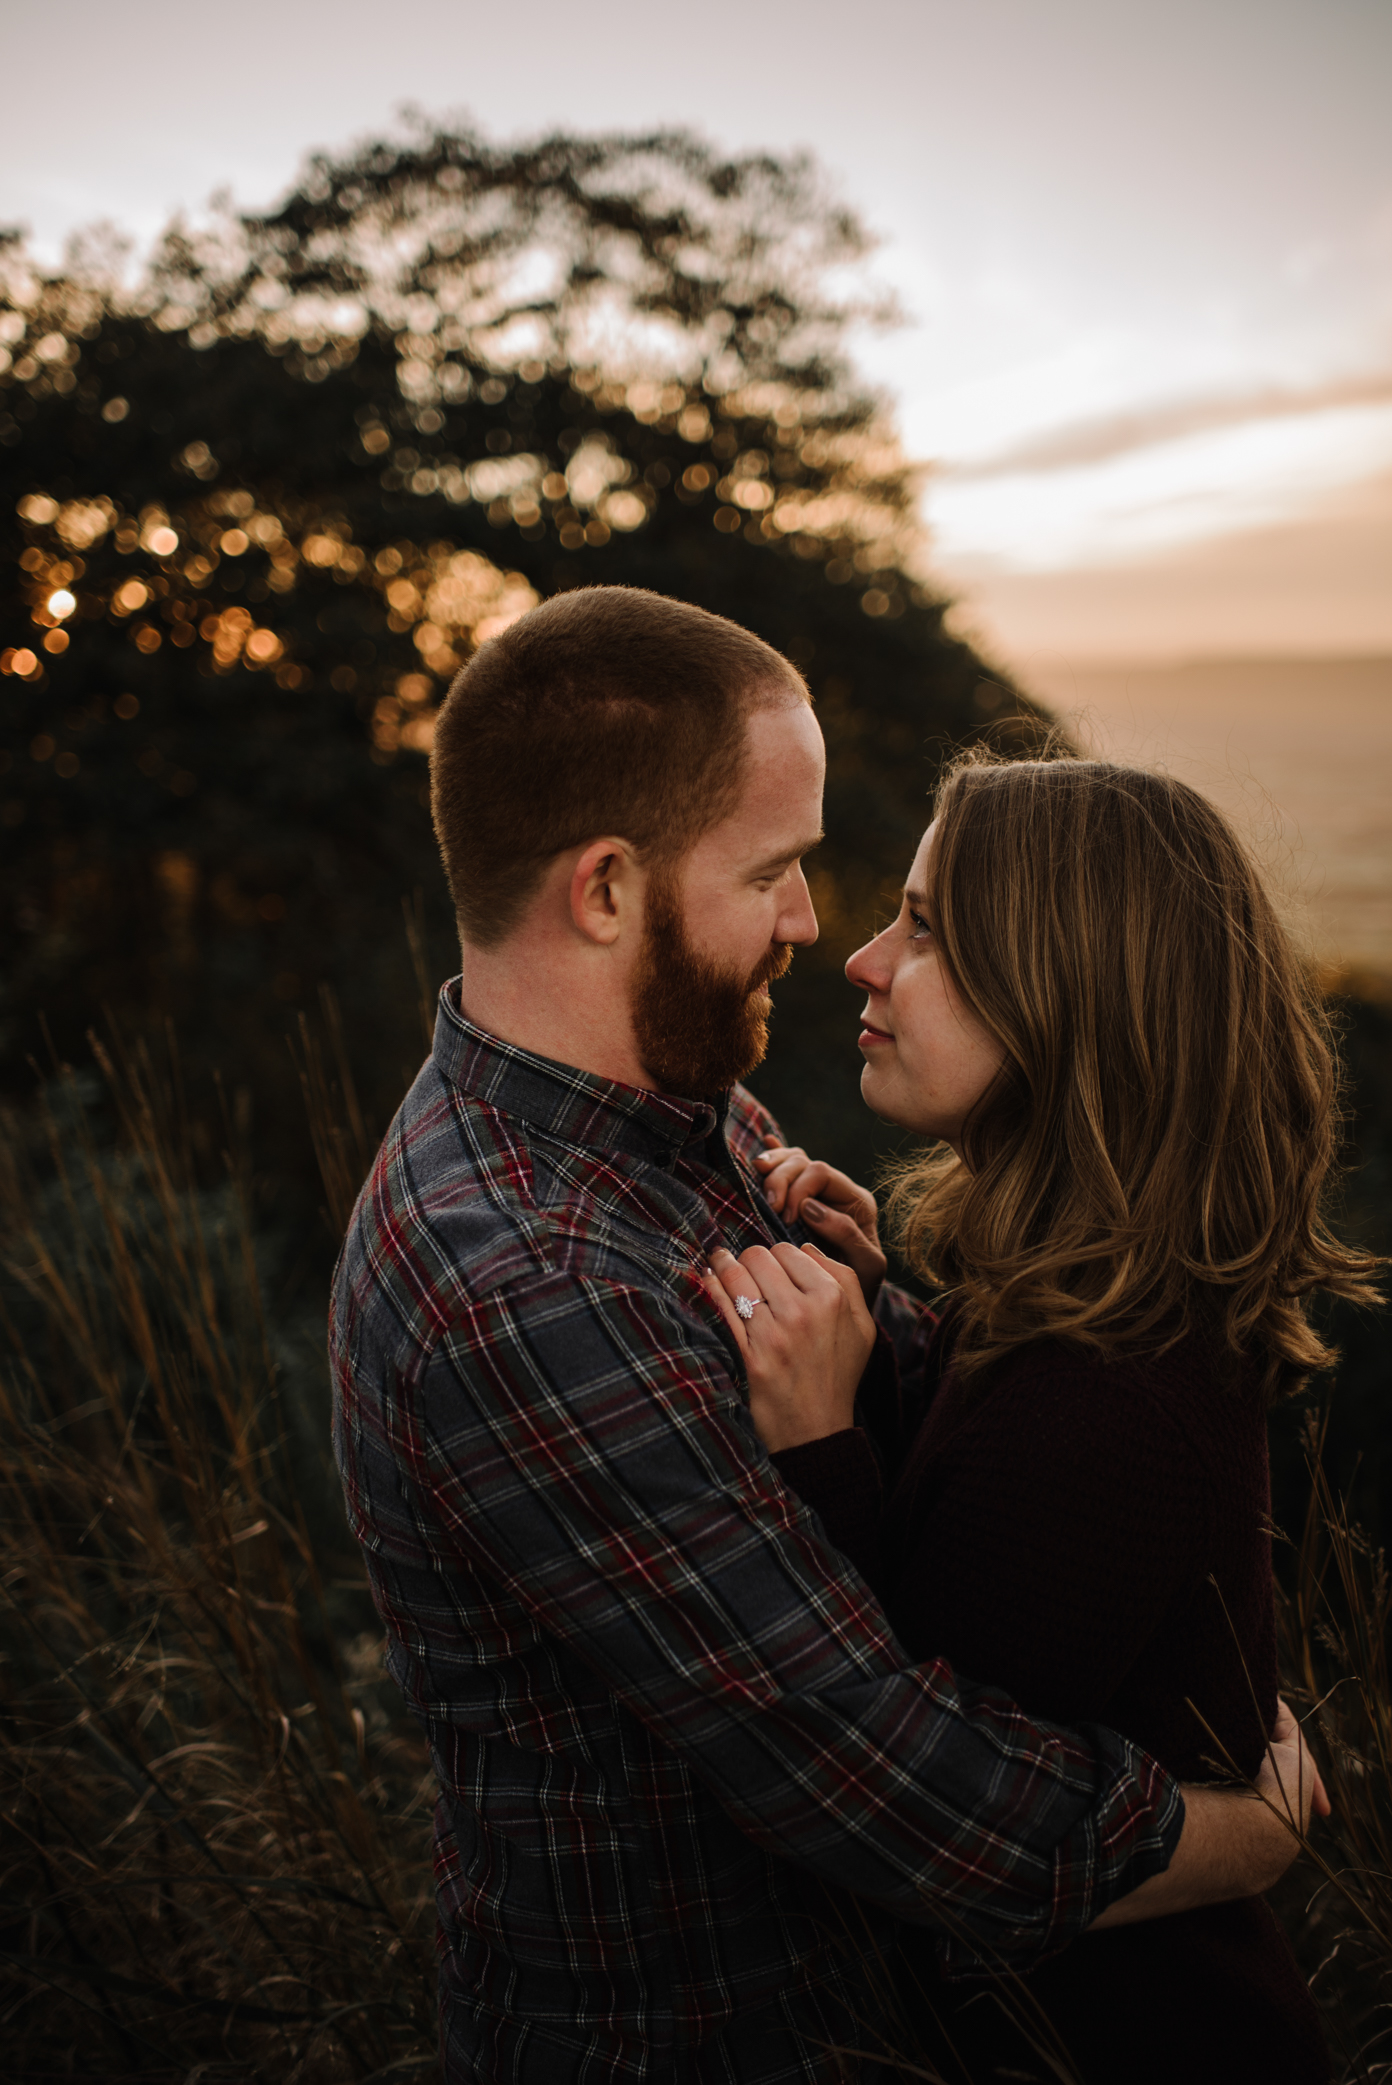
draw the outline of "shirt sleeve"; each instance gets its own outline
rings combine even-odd
[[[1167,1865],[1183,1825],[1180,1793],[1156,1763],[1107,1730],[1062,1731],[1031,1722],[1003,1695],[962,1685],[941,1661],[913,1666],[858,1578],[772,1471],[740,1398],[724,1330],[694,1279],[689,1310],[621,1281],[543,1271],[477,1296],[441,1337],[422,1373],[394,1397],[395,1457],[447,1558],[451,1545],[489,1573],[692,1768],[741,1827],[771,1852],[922,1923],[953,1926],[994,1952],[1030,1960],[1073,1939],[1112,1901]]]

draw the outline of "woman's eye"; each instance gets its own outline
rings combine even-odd
[[[914,931],[911,937],[915,939],[931,937],[932,930],[926,919],[920,914],[910,908],[909,917]]]

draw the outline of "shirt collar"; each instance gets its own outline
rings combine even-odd
[[[723,1123],[730,1097],[724,1093],[711,1100],[691,1100],[612,1082],[510,1044],[471,1023],[460,1003],[461,978],[455,977],[441,988],[431,1055],[438,1072],[460,1090],[565,1142],[670,1165],[687,1147],[704,1144]]]

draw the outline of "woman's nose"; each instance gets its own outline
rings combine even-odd
[[[889,945],[891,930],[888,929],[855,952],[845,965],[845,974],[853,986],[871,993],[884,993],[888,990],[892,974]]]

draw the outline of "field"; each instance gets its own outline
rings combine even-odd
[[[169,1048],[99,1049],[87,1072],[53,1071],[36,1105],[9,1114],[0,1184],[3,1439],[0,1581],[4,1588],[0,1768],[3,1779],[3,2031],[10,2077],[185,2081],[428,2079],[434,2073],[429,1761],[381,1669],[381,1638],[343,1522],[326,1445],[323,1278],[372,1138],[328,1021],[301,1027],[299,1071],[323,1178],[320,1236],[307,1253],[271,1217],[274,1184],[257,1175],[231,1106],[216,1122],[192,1116]],[[1351,1392],[1282,1419],[1277,1431],[1286,1684],[1309,1718],[1337,1808],[1281,1891],[1281,1906],[1324,2007],[1342,2078],[1377,2078],[1392,1950],[1392,1692],[1387,1665],[1389,1595],[1382,1555],[1350,1517],[1329,1472],[1339,1470],[1374,1513],[1387,1495],[1353,1446],[1386,1385],[1380,1341],[1350,1327]],[[1361,1229],[1374,1229],[1388,1122],[1365,1107],[1352,1199]],[[1350,1036],[1371,1061],[1387,1050],[1387,1022],[1358,1008]]]

